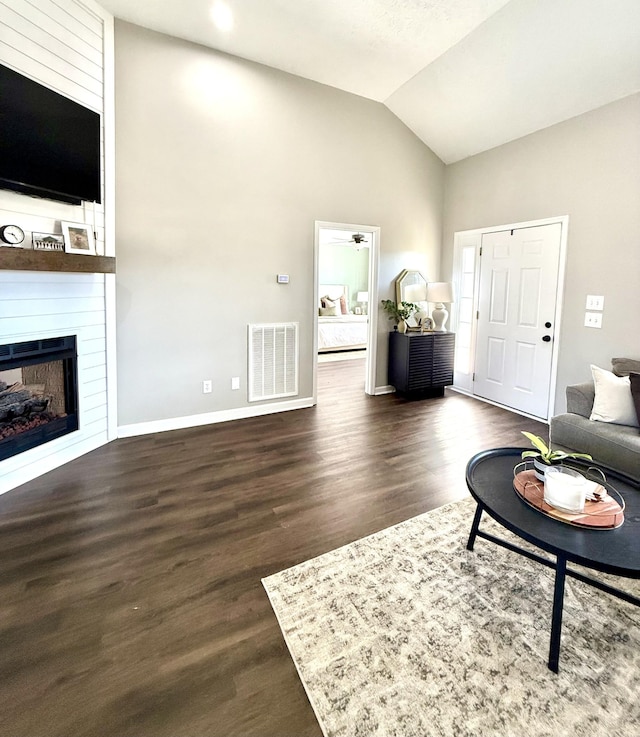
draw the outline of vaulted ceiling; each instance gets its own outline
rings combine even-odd
[[[98,0],[118,18],[382,102],[421,138],[446,163],[452,163],[640,91],[640,0],[223,0]],[[219,26],[213,21],[217,11],[222,14]]]

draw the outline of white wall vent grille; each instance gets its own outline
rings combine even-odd
[[[259,324],[249,325],[248,345],[249,365],[249,391],[248,402],[298,395],[298,323],[278,323],[276,324]]]

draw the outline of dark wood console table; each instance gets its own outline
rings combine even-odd
[[[422,333],[416,332],[402,333],[395,331],[389,334],[389,348],[388,380],[398,393],[418,397],[443,396],[445,386],[453,384],[453,372],[455,341],[455,334],[447,331]]]

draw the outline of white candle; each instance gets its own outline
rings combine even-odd
[[[545,471],[544,499],[548,504],[560,510],[578,513],[584,511],[586,489],[585,478],[575,470],[564,467],[550,467]]]

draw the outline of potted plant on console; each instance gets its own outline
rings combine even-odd
[[[546,468],[552,465],[559,464],[564,460],[568,458],[576,458],[592,460],[592,456],[586,453],[570,452],[554,449],[547,445],[542,438],[531,433],[522,431],[522,434],[529,440],[536,450],[526,450],[522,452],[522,459],[532,458],[536,477],[540,481],[544,482]]]
[[[397,303],[393,300],[386,299],[382,301],[383,310],[389,315],[389,320],[395,320],[396,324],[396,328],[400,333],[405,333],[407,329],[407,325],[406,321],[419,310],[419,306],[414,303],[405,301]]]

